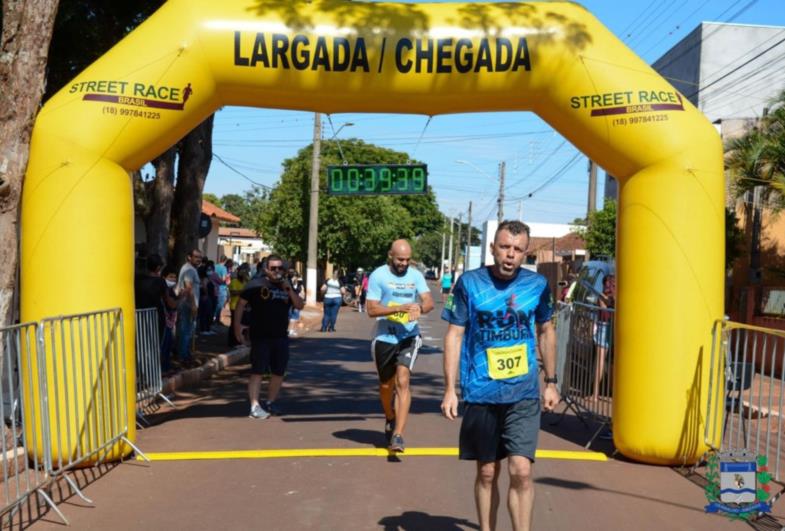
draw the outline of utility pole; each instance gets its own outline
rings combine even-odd
[[[469,203],[468,215],[467,232],[467,240],[464,266],[464,270],[466,270],[469,262],[470,252],[471,248],[472,228],[472,200]]]
[[[454,231],[453,227],[454,223],[454,219],[450,216],[450,232],[448,250],[448,257],[447,261],[450,265],[450,269],[453,265],[453,241],[454,241],[453,237]]]
[[[316,300],[317,286],[317,252],[318,228],[320,169],[321,131],[321,118],[320,113],[314,113],[314,120],[313,146],[312,161],[312,170],[310,190],[310,207],[309,222],[307,268],[306,283],[306,302],[309,304],[315,304]]]
[[[587,218],[587,223],[588,221],[589,215],[596,211],[596,203],[597,181],[597,165],[591,160],[589,160],[589,180],[588,195]]]
[[[503,208],[504,200],[505,172],[506,164],[503,160],[499,165],[499,193],[497,201],[498,208],[497,209],[497,218],[500,225],[504,218]]]
[[[458,219],[458,229],[457,238],[455,244],[455,253],[454,257],[455,261],[454,268],[457,273],[460,255],[460,251],[461,247],[460,242],[461,242],[462,224],[462,213],[460,213]],[[455,279],[452,280],[455,281]]]
[[[443,274],[445,256],[446,234],[446,226],[445,226],[442,233],[442,238],[441,257],[439,265],[439,278],[441,278]],[[446,225],[446,219],[444,224]]]

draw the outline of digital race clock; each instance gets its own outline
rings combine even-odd
[[[377,164],[373,165],[343,165],[327,166],[327,181],[328,195],[382,195],[405,194],[423,194],[427,192],[427,165],[423,164],[414,165],[400,164]]]

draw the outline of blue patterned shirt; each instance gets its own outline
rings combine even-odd
[[[553,311],[550,288],[544,276],[521,268],[513,279],[504,281],[493,276],[488,266],[466,272],[460,277],[442,314],[442,319],[465,328],[460,360],[460,381],[463,399],[467,402],[497,404],[513,403],[526,398],[539,399],[539,388],[535,325],[550,321]]]

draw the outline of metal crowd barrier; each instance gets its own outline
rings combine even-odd
[[[176,407],[163,393],[163,383],[161,366],[160,335],[158,311],[154,308],[136,310],[136,359],[137,393],[136,414],[139,423],[146,425],[145,413],[154,405],[157,398],[162,399],[171,406]]]
[[[42,427],[46,440],[43,447],[46,467],[53,479],[62,476],[77,495],[91,504],[67,473],[77,467],[104,463],[107,458],[123,457],[125,445],[144,456],[129,439],[127,378],[124,342],[123,314],[121,308],[45,319],[40,324],[38,357],[39,371],[44,371],[45,377],[40,377],[41,389],[40,400],[44,413]]]
[[[0,380],[0,389],[2,396],[0,403],[0,412],[3,422],[2,444],[0,448],[2,459],[2,480],[3,504],[0,508],[0,524],[11,527],[16,513],[24,502],[35,494],[46,502],[63,520],[68,522],[48,494],[52,479],[42,457],[37,452],[28,452],[27,449],[37,447],[42,443],[40,434],[34,431],[28,436],[22,428],[27,424],[35,425],[41,418],[41,413],[36,408],[22,407],[21,394],[23,386],[29,389],[36,387],[41,376],[31,367],[39,336],[37,322],[0,328],[0,346],[2,357]]]
[[[564,383],[565,371],[570,333],[570,325],[573,312],[571,304],[558,301],[554,316],[554,321],[556,325],[557,344],[556,375],[559,382],[560,393]]]
[[[562,417],[571,410],[588,429],[588,421],[598,422],[599,426],[586,445],[588,449],[599,434],[610,425],[612,413],[613,335],[615,311],[611,308],[605,308],[581,303],[559,306],[557,316],[557,375],[562,383],[561,388],[562,399],[566,406],[562,413]]]
[[[727,321],[717,321],[714,326],[708,387],[707,420],[705,430],[705,444],[714,450],[722,452],[740,450],[745,450],[755,455],[765,455],[768,460],[768,468],[774,480],[781,485],[785,485],[785,427],[783,422],[785,393],[785,331],[764,328]]]

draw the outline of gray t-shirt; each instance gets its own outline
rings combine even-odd
[[[200,282],[197,270],[187,261],[182,267],[179,273],[177,285],[177,291],[178,295],[183,292],[185,281],[187,280],[191,282],[195,306],[198,307],[200,294]],[[188,301],[180,301],[181,306],[186,305]]]

